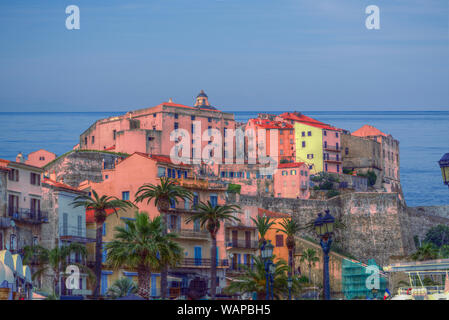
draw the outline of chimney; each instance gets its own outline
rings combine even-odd
[[[168,103],[173,103],[173,99],[171,98],[170,97]]]

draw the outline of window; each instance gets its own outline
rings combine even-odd
[[[302,147],[305,148],[306,146],[306,142],[304,141],[302,141]]]
[[[327,131],[323,130],[323,135],[326,136],[327,136]]]
[[[38,158],[40,159],[38,160],[44,161],[45,159],[46,158],[42,156]]]
[[[327,141],[325,141],[324,144],[324,148],[327,148]]]
[[[19,170],[15,169],[10,169],[12,170],[8,172],[8,179],[11,181],[19,181]]]
[[[291,170],[290,173],[292,175],[296,175],[296,170]]]
[[[325,170],[327,173],[328,169],[328,164],[326,162],[325,166]]]
[[[108,175],[105,175],[105,180],[109,179],[108,178]]]
[[[176,201],[174,199],[170,199],[170,208],[174,209],[175,207],[176,209]]]
[[[308,131],[308,136],[312,136],[312,132],[310,131]]]
[[[284,153],[283,149],[280,149],[280,155],[283,155]]]
[[[122,194],[122,200],[127,200],[131,199],[129,197],[130,194],[129,191],[123,191]]]
[[[174,124],[174,128],[175,130],[178,129],[179,125],[178,122],[175,122]]]
[[[158,177],[164,177],[165,175],[165,168],[163,167],[158,167]]]
[[[199,197],[197,193],[194,193],[193,198],[193,205],[194,207],[198,205],[199,201]]]
[[[153,118],[156,118],[156,113],[153,113]]]
[[[193,114],[191,117],[192,122],[193,121],[195,120],[195,116]]]
[[[117,131],[115,130],[113,130],[113,140],[116,140],[116,135]]]
[[[276,235],[275,241],[276,245],[276,247],[282,247],[284,246],[284,242],[283,235]]]
[[[83,225],[82,220],[82,216],[78,216],[77,219],[77,232],[78,236],[82,236],[82,228],[83,230],[82,225]]]
[[[95,138],[93,135],[91,138],[91,144],[94,144],[95,140]]]
[[[62,230],[62,235],[65,236],[69,235],[68,232],[68,213],[63,213]]]
[[[195,132],[194,128],[194,124],[191,124],[191,132],[194,133]]]
[[[84,140],[84,144],[87,146],[88,141],[87,143],[87,137],[85,137]]]
[[[11,234],[10,237],[10,250],[12,251],[17,250],[17,238],[15,234]]]
[[[339,135],[337,131],[335,134],[335,136],[338,138]]]
[[[340,170],[339,169],[339,165],[337,165],[337,172],[338,174]]]
[[[250,171],[246,172],[246,178],[249,179],[250,179],[250,172],[248,172]]]
[[[107,231],[106,228],[107,225],[105,221],[103,224],[103,230],[102,235],[105,236],[106,236]]]
[[[212,118],[210,116],[208,119],[208,122],[212,122]]]
[[[349,153],[349,149],[347,146],[345,149],[345,155],[348,155]]]
[[[280,139],[280,144],[283,144],[283,139]]]
[[[174,115],[175,120],[176,119],[180,118],[179,117],[179,116],[176,112]]]

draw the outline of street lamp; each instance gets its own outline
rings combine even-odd
[[[288,300],[291,300],[292,296],[291,298],[291,292],[293,281],[293,280],[290,276],[287,281],[288,289]]]
[[[317,218],[314,222],[315,231],[317,235],[320,239],[320,244],[322,248],[323,252],[324,259],[323,264],[323,276],[324,298],[326,300],[330,300],[330,293],[329,270],[329,255],[330,249],[332,242],[332,236],[334,229],[335,218],[330,214],[329,210],[325,210],[325,214],[324,218],[320,212]]]
[[[449,153],[447,153],[443,155],[444,156],[440,159],[439,163],[441,170],[443,179],[443,183],[449,186]]]
[[[264,262],[266,277],[266,300],[270,300],[270,281],[271,279],[270,274],[272,262],[273,251],[274,247],[271,243],[271,240],[268,240],[268,244],[265,240],[261,247],[261,256]]]
[[[271,300],[275,300],[273,299],[274,293],[274,276],[276,269],[276,267],[273,261],[271,259],[270,262],[269,269],[270,277],[271,295]]]
[[[377,294],[378,290],[374,288],[372,290],[372,295],[374,300],[377,299]]]

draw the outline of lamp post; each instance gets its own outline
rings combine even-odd
[[[267,241],[264,241],[261,247],[261,256],[264,262],[265,271],[266,277],[266,300],[270,299],[270,269],[271,261],[273,253],[274,246],[271,244],[271,240],[268,240],[268,244]]]
[[[288,289],[288,300],[291,300],[292,298],[291,293],[293,281],[292,277],[289,277],[287,281]]]
[[[274,300],[274,276],[276,267],[273,261],[271,260],[270,259],[270,264],[269,268],[270,278],[271,296],[271,300]]]
[[[330,292],[329,269],[329,256],[330,248],[332,243],[333,227],[334,229],[335,218],[330,214],[329,210],[325,210],[325,214],[324,218],[320,212],[317,218],[314,222],[315,231],[317,235],[320,239],[320,244],[322,248],[323,252],[323,277],[324,299],[326,300],[330,300]]]
[[[447,153],[443,155],[443,157],[439,160],[439,164],[441,169],[443,181],[444,184],[449,186],[449,153]]]

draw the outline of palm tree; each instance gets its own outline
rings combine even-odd
[[[425,242],[416,252],[411,255],[411,258],[416,261],[421,261],[437,259],[438,257],[438,250],[433,243],[429,242]]]
[[[171,179],[167,177],[160,177],[160,184],[156,185],[150,184],[145,184],[140,187],[135,195],[137,203],[146,200],[148,205],[154,199],[154,203],[163,219],[164,226],[163,230],[164,234],[167,234],[167,214],[169,210],[169,206],[171,202],[178,203],[179,199],[192,199],[192,193],[184,188],[176,184],[176,180]],[[167,295],[167,281],[168,271],[167,266],[163,266],[161,270],[161,298],[165,299]]]
[[[217,282],[216,284],[217,264],[217,234],[220,228],[221,222],[230,221],[239,221],[241,220],[232,214],[236,212],[241,208],[237,205],[214,205],[209,201],[206,202],[201,202],[196,206],[197,213],[187,218],[186,223],[193,221],[199,221],[201,227],[205,228],[209,231],[212,240],[211,253],[211,299],[215,299]]]
[[[312,266],[314,266],[316,262],[320,261],[319,260],[319,258],[316,254],[316,250],[315,250],[311,248],[307,248],[302,252],[302,256],[301,257],[300,262],[306,262],[308,266],[309,278],[309,282],[311,282],[311,274]]]
[[[265,236],[268,231],[275,223],[271,218],[265,216],[265,215],[263,216],[259,216],[255,219],[251,217],[251,219],[254,223],[258,231],[260,237],[259,242],[259,247],[263,244],[265,240]]]
[[[51,271],[53,274],[53,295],[56,296],[60,294],[60,284],[59,282],[61,273],[65,272],[68,265],[76,265],[90,276],[93,274],[90,269],[83,265],[69,261],[69,259],[72,253],[79,254],[82,258],[86,257],[87,253],[85,246],[78,243],[72,243],[54,248],[50,250],[41,246],[24,246],[24,256],[23,263],[27,264],[31,261],[36,261],[38,265],[38,269],[32,275],[33,280],[39,277],[47,271]]]
[[[122,277],[114,282],[110,288],[109,288],[107,293],[114,298],[117,298],[124,297],[137,292],[137,288],[135,283],[130,279],[127,277]]]
[[[291,277],[294,269],[294,261],[293,257],[296,249],[295,236],[301,229],[300,225],[294,220],[290,218],[291,219],[284,218],[279,224],[282,228],[277,228],[277,232],[283,232],[286,236],[286,244],[289,252],[288,261],[289,270],[288,271],[288,277]]]
[[[95,269],[96,283],[93,294],[94,298],[98,297],[99,293],[101,279],[102,265],[102,253],[103,231],[103,225],[107,216],[106,210],[113,210],[118,216],[118,211],[127,208],[136,207],[131,202],[118,199],[119,198],[104,195],[100,197],[95,190],[92,190],[92,196],[86,195],[81,195],[75,198],[71,205],[75,208],[78,207],[83,207],[87,210],[93,210],[96,224],[96,235],[95,258]]]
[[[149,299],[150,293],[150,289],[149,285],[150,281],[151,270],[159,270],[164,266],[169,265],[174,266],[182,259],[182,248],[173,240],[178,236],[175,234],[165,234],[161,216],[158,216],[151,220],[146,212],[135,212],[135,220],[129,220],[125,221],[126,227],[118,226],[115,229],[114,240],[105,246],[108,253],[107,260],[114,268],[119,268],[125,265],[126,266],[137,270],[138,276],[138,294],[144,298]]]
[[[255,291],[258,300],[264,300],[266,296],[266,280],[265,265],[261,257],[254,257],[254,265],[252,268],[242,264],[242,268],[245,270],[244,274],[238,277],[226,288],[226,292],[233,294],[245,294],[243,293],[251,294]],[[275,271],[273,275],[273,294],[274,298],[279,299],[286,296],[287,283],[288,284],[286,275],[288,267],[286,263],[283,259],[279,259],[275,264]],[[292,294],[296,294],[300,292],[304,283],[303,279],[296,276],[292,278]]]

